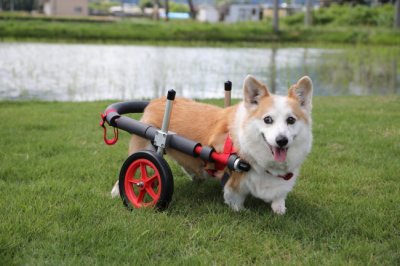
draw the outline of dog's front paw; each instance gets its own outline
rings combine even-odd
[[[242,210],[244,209],[244,205],[245,195],[242,195],[238,193],[234,192],[230,189],[229,188],[225,188],[224,191],[224,197],[225,203],[231,207],[232,209],[233,210],[237,212]]]
[[[286,211],[285,202],[285,200],[280,200],[276,201],[273,201],[271,205],[271,207],[274,213],[280,215],[284,215]]]
[[[243,203],[242,204],[235,202],[229,202],[225,200],[225,203],[229,205],[233,211],[237,212],[241,211],[245,209]]]

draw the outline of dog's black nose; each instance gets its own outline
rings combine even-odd
[[[283,146],[287,145],[288,141],[287,137],[282,135],[278,135],[276,139],[276,143],[277,143],[279,147],[285,147]]]

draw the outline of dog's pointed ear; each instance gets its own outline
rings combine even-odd
[[[248,108],[257,105],[262,97],[268,97],[270,94],[266,85],[265,85],[259,81],[254,77],[250,75],[249,75],[245,78],[243,87],[244,91],[244,102],[246,107]]]
[[[312,81],[308,76],[304,76],[298,80],[296,84],[292,85],[290,89],[289,88],[288,96],[295,99],[299,102],[301,107],[305,109],[308,112],[310,112],[312,108],[312,102],[313,86]]]

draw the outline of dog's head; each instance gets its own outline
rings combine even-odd
[[[252,76],[247,76],[244,82],[244,107],[246,111],[247,131],[248,133],[252,132],[253,144],[257,143],[262,149],[266,149],[268,157],[272,158],[276,162],[281,163],[286,161],[289,154],[294,152],[298,153],[304,150],[304,154],[307,154],[311,145],[311,121],[312,93],[313,87],[311,79],[306,76],[302,77],[298,82],[290,87],[287,96],[280,96],[271,94],[266,86]],[[259,146],[254,150],[260,150]]]

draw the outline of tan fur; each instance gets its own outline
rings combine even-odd
[[[297,117],[303,120],[307,123],[309,123],[308,118],[308,116],[301,107],[302,103],[302,99],[305,95],[302,94],[309,94],[312,90],[312,83],[311,79],[307,76],[304,76],[295,84],[290,87],[288,93],[288,98],[290,106],[292,107]],[[299,93],[302,89],[303,92]],[[310,107],[311,109],[311,105],[310,103]]]
[[[261,118],[264,116],[266,111],[270,109],[273,105],[274,103],[273,98],[268,96],[264,96],[264,97],[260,99],[259,103],[259,107],[253,112],[250,115],[250,117],[254,117]]]
[[[226,185],[233,189],[231,190],[238,191],[240,186],[240,185],[242,181],[245,176],[243,173],[233,172],[232,172],[230,177]]]
[[[222,152],[224,145],[225,139],[231,127],[235,112],[237,107],[234,106],[223,109],[212,105],[199,103],[188,99],[180,98],[176,98],[173,105],[170,123],[169,127],[169,131],[175,132],[184,137],[202,144],[211,146],[215,148],[217,152]],[[162,123],[166,100],[165,98],[152,100],[148,106],[147,106],[143,116],[141,122],[160,128]],[[200,159],[189,156],[172,149],[168,149],[167,153],[177,161],[181,165],[192,173],[197,175],[201,175],[205,163]],[[139,150],[146,148],[148,141],[134,135],[131,140],[129,153],[131,154]]]
[[[288,98],[288,102],[291,107],[293,111],[293,112],[297,118],[302,120],[306,122],[308,125],[309,121],[308,117],[301,108],[299,102],[297,98],[293,98],[289,96]]]

